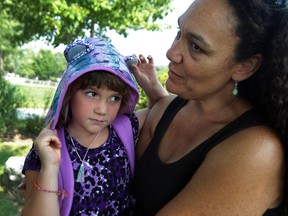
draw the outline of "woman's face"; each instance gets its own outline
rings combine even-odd
[[[168,74],[169,76],[166,85],[169,91],[186,99],[204,100],[213,97],[223,97],[232,96],[233,85],[232,76],[238,66],[233,60],[234,50],[238,39],[235,32],[235,19],[229,6],[226,0],[195,0],[185,13],[179,19],[179,31],[171,47],[167,52],[167,57],[170,61]]]

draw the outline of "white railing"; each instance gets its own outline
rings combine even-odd
[[[59,81],[59,79],[56,83],[56,81],[44,80],[40,80],[36,77],[35,79],[30,79],[22,77],[13,73],[7,73],[4,75],[4,79],[8,81],[13,84],[27,85],[31,85],[35,86],[36,85],[42,87],[40,86],[51,87],[56,87],[58,85]]]
[[[41,108],[17,108],[16,113],[17,111],[17,117],[18,119],[22,119],[33,118],[38,116],[39,117],[44,117],[46,114],[46,110],[45,110]]]

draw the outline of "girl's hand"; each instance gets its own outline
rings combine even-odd
[[[51,127],[53,120],[39,133],[39,134],[37,138],[35,139],[34,144],[36,150],[40,158],[42,166],[42,168],[44,168],[48,166],[56,166],[57,170],[59,167],[61,155],[61,143],[58,137],[57,132],[57,130],[53,131],[49,129]]]
[[[134,75],[137,82],[145,92],[153,86],[159,83],[156,69],[154,65],[154,61],[152,56],[148,55],[147,60],[142,54],[140,55],[139,56],[139,61],[137,65],[135,64],[131,64],[130,67]]]

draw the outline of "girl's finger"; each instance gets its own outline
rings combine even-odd
[[[148,62],[151,64],[154,64],[154,60],[152,56],[150,55],[148,55],[147,60],[148,58]]]

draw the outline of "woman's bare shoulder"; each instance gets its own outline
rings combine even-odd
[[[252,157],[254,161],[258,159],[262,162],[268,161],[276,156],[276,155],[281,156],[283,153],[283,145],[280,140],[278,135],[270,128],[266,126],[256,126],[247,128],[235,134],[223,142],[223,149],[228,147],[233,151],[237,151],[247,157],[247,158]],[[221,145],[218,147],[221,148]]]
[[[214,148],[207,154],[207,158],[211,157],[219,160],[221,158],[224,163],[231,163],[237,165],[238,167],[248,171],[250,170],[256,173],[273,172],[276,170],[281,170],[283,165],[284,159],[284,147],[276,133],[270,128],[265,126],[255,126],[240,131],[222,142],[222,143]],[[250,175],[250,172],[242,172],[243,175],[247,174]],[[226,159],[227,161],[223,160]]]
[[[146,120],[145,124],[151,128],[153,129],[151,130],[155,129],[155,128],[163,114],[168,106],[173,100],[176,96],[172,95],[171,95],[164,97],[159,100],[152,108]]]

